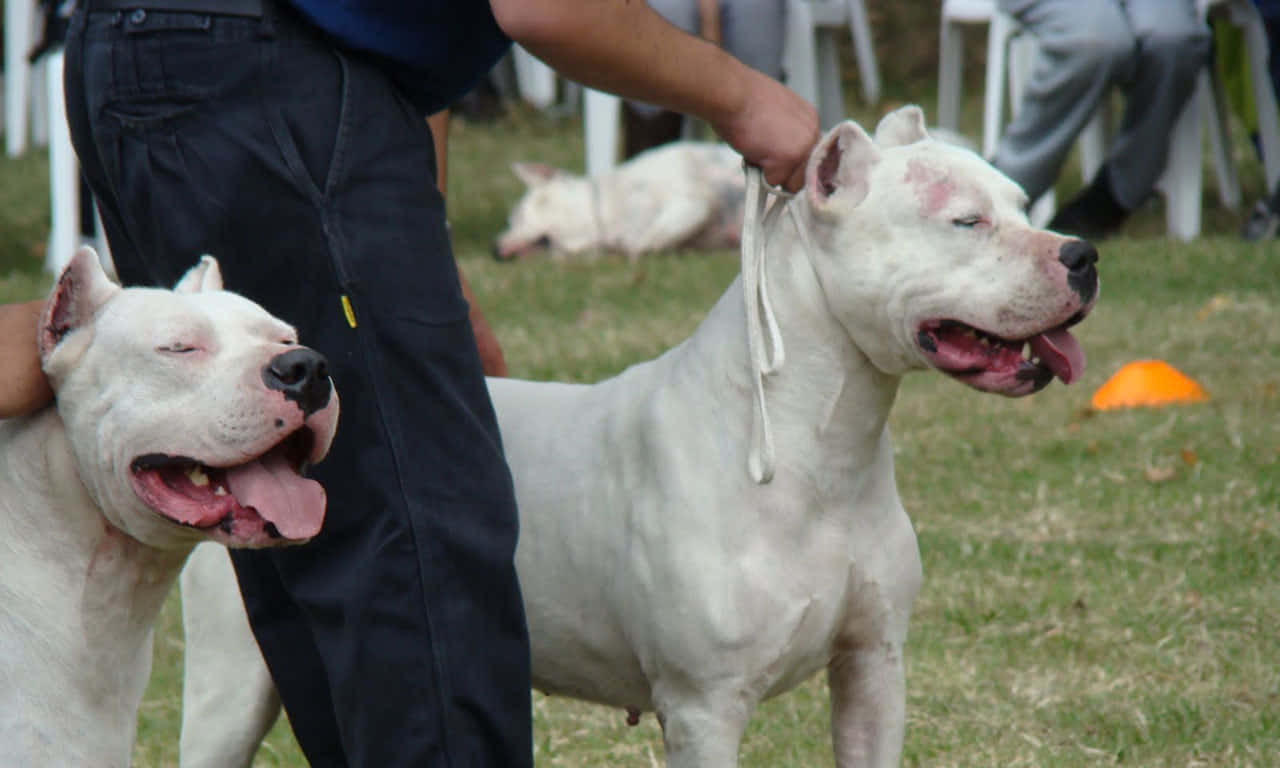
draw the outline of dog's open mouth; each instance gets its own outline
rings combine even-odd
[[[940,370],[979,390],[1014,396],[1030,394],[1044,388],[1056,377],[1066,385],[1076,381],[1083,373],[1085,362],[1083,350],[1068,328],[1084,318],[1082,312],[1061,325],[1023,339],[1006,339],[955,320],[937,320],[924,322],[917,332],[917,343],[934,366]]]
[[[139,498],[157,513],[180,524],[203,530],[217,530],[231,538],[243,541],[256,540],[305,541],[319,533],[325,510],[325,493],[320,484],[301,475],[316,438],[309,428],[304,427],[294,432],[256,459],[235,466],[213,467],[188,457],[149,453],[131,461],[132,484]]]

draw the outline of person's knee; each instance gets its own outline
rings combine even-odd
[[[1154,30],[1142,38],[1139,47],[1144,64],[1153,66],[1185,76],[1195,75],[1207,61],[1211,47],[1210,31],[1202,25],[1193,27],[1173,27]]]
[[[1080,74],[1116,73],[1136,59],[1139,42],[1132,34],[1122,15],[1110,8],[1089,12],[1090,4],[1081,4],[1079,17],[1071,21],[1069,26],[1051,37],[1044,38],[1043,44],[1052,51],[1063,65]]]
[[[1113,72],[1124,66],[1134,58],[1138,50],[1138,42],[1124,24],[1113,24],[1109,17],[1099,17],[1088,20],[1088,33],[1080,38],[1076,56],[1080,66],[1092,70],[1102,70]]]

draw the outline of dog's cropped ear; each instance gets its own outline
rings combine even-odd
[[[111,281],[103,269],[97,253],[89,246],[79,248],[61,272],[52,290],[40,320],[38,343],[42,364],[46,372],[55,377],[59,367],[55,360],[76,360],[86,347],[91,337],[90,332],[74,334],[89,324],[101,306],[120,290],[120,286]]]
[[[862,128],[852,121],[845,121],[830,130],[811,154],[806,172],[805,188],[808,200],[812,208],[819,211],[826,210],[835,200],[851,206],[859,204],[868,194],[870,171],[880,160],[880,151]]]
[[[527,187],[535,187],[548,181],[559,173],[558,169],[545,163],[513,162],[511,166],[513,172]]]
[[[909,145],[928,138],[924,114],[920,107],[913,105],[908,105],[886,114],[877,125],[875,132],[875,140],[878,145],[885,148]]]
[[[173,290],[177,293],[192,293],[223,290],[223,282],[218,262],[213,256],[204,255],[197,264],[188,270],[175,286]]]

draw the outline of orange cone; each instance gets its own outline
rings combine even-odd
[[[1094,409],[1099,410],[1144,406],[1155,407],[1176,403],[1198,402],[1208,400],[1208,395],[1199,384],[1167,363],[1159,360],[1143,360],[1129,363],[1123,366],[1093,394],[1091,404]]]

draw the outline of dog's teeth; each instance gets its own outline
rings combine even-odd
[[[222,486],[216,486],[214,489],[214,495],[219,496],[224,496],[228,494],[228,492],[226,488]]]
[[[188,470],[186,474],[191,483],[198,487],[206,487],[209,483],[209,478],[200,467],[193,467]]]

